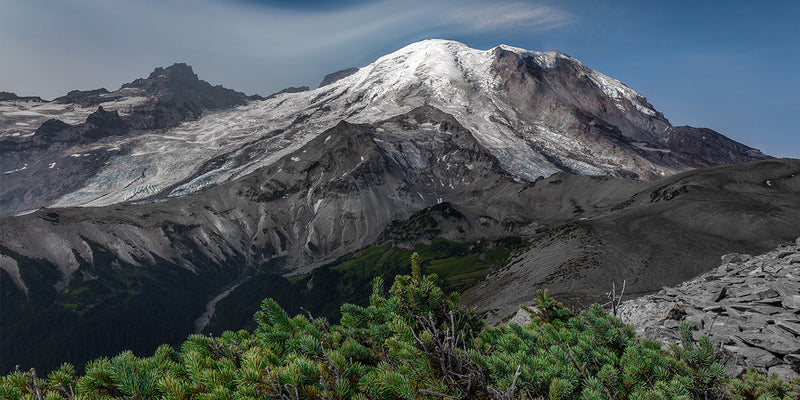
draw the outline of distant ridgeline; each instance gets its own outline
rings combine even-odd
[[[161,345],[152,357],[139,358],[128,352],[88,363],[85,375],[79,376],[72,365],[66,363],[46,377],[37,375],[35,370],[14,372],[0,379],[0,396],[4,399],[150,399],[154,398],[175,399],[513,399],[517,398],[582,399],[795,399],[800,397],[800,378],[791,383],[773,377],[764,377],[751,368],[741,379],[725,379],[722,365],[715,362],[712,344],[706,336],[695,342],[688,324],[681,327],[681,344],[663,350],[658,343],[636,337],[632,329],[606,313],[597,304],[575,315],[540,290],[531,314],[532,322],[524,327],[514,324],[495,329],[487,328],[478,314],[459,307],[457,296],[448,295],[436,285],[436,275],[422,276],[417,253],[412,256],[411,275],[398,275],[388,294],[384,291],[382,279],[376,277],[367,307],[346,304],[341,307],[341,322],[335,326],[323,318],[300,315],[291,318],[274,300],[265,299],[254,318],[258,326],[252,331],[224,332],[220,337],[191,335],[178,350]]]

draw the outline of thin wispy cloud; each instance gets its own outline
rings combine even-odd
[[[471,5],[458,8],[448,15],[449,22],[460,29],[478,33],[483,32],[506,31],[523,28],[529,31],[542,31],[557,28],[574,22],[574,18],[569,13],[553,7],[543,5],[527,3],[507,3],[500,2],[489,5]]]

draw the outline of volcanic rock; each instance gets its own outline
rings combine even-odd
[[[275,97],[282,94],[293,93],[298,93],[308,91],[310,90],[308,86],[301,86],[299,87],[288,87],[281,90],[273,93],[261,100],[274,98]]]
[[[780,378],[784,380],[789,381],[800,378],[800,374],[798,374],[795,370],[784,365],[778,365],[780,366],[775,366],[768,369],[768,374],[776,374]]]
[[[358,68],[350,68],[342,70],[326,75],[321,82],[318,87],[319,88],[329,85],[337,81],[347,77],[354,74],[358,72]]]
[[[622,320],[633,325],[640,334],[663,343],[674,343],[678,337],[676,324],[665,324],[677,308],[687,310],[686,320],[702,334],[708,336],[719,351],[718,357],[725,363],[726,373],[730,376],[738,376],[747,365],[754,365],[764,371],[774,372],[784,379],[796,377],[797,362],[800,351],[800,318],[796,312],[800,302],[800,283],[788,278],[800,273],[800,265],[792,264],[793,257],[800,255],[800,239],[793,243],[754,257],[740,254],[728,254],[721,257],[722,265],[715,270],[672,288],[666,288],[657,294],[645,296],[624,302],[620,307],[619,314]],[[701,310],[692,301],[698,298],[711,298]],[[722,291],[716,282],[724,284]],[[725,360],[726,353],[730,355],[731,360]]]
[[[17,94],[10,92],[0,91],[0,101],[10,101],[33,102],[44,102],[44,100],[37,96],[18,96]]]

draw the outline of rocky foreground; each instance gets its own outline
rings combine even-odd
[[[720,360],[725,366],[727,374],[732,377],[740,376],[748,364],[763,372],[774,373],[786,380],[800,377],[800,284],[800,238],[795,243],[787,244],[761,255],[729,254],[722,256],[722,263],[718,268],[675,287],[665,288],[657,293],[624,302],[618,311],[622,320],[636,327],[638,333],[646,337],[666,344],[677,342],[679,338],[678,327],[683,320],[695,329],[694,336],[707,335],[719,351]]]

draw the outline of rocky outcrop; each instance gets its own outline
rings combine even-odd
[[[360,69],[356,68],[350,68],[342,70],[326,75],[321,82],[318,87],[319,88],[329,85],[337,81],[354,74]]]
[[[190,66],[184,63],[177,63],[165,68],[158,67],[145,79],[137,79],[130,83],[124,84],[118,92],[122,93],[129,91],[153,99],[153,101],[136,107],[127,119],[128,123],[136,129],[156,129],[172,127],[183,121],[198,119],[204,111],[223,109],[245,104],[248,100],[244,93],[225,88],[219,85],[213,86],[207,82],[199,79]]]
[[[662,135],[661,141],[671,152],[670,157],[672,162],[696,168],[718,165],[732,164],[746,162],[756,159],[764,159],[768,158],[758,150],[754,149],[732,140],[711,129],[686,126],[671,126]]]
[[[92,143],[106,137],[124,135],[129,131],[129,126],[120,116],[117,110],[107,111],[100,105],[95,112],[89,115],[84,123],[73,126],[56,119],[48,120],[39,127],[32,139],[18,143],[16,151],[29,150],[29,147],[38,148],[46,148],[57,144],[72,145],[82,145]]]
[[[794,243],[783,245],[770,252],[755,257],[744,254],[727,254],[722,257],[722,264],[714,270],[675,287],[665,288],[659,292],[623,303],[619,313],[622,320],[635,326],[638,332],[644,336],[665,343],[678,342],[679,323],[685,322],[694,328],[694,336],[707,335],[718,350],[720,359],[724,363],[728,376],[739,376],[749,364],[764,372],[775,373],[785,379],[800,377],[800,278],[800,238]]]
[[[0,91],[0,101],[11,101],[34,102],[44,102],[44,100],[37,96],[18,96],[17,94],[10,92]]]
[[[273,93],[266,97],[265,99],[269,99],[279,96],[277,95],[285,94],[298,93],[305,92],[310,90],[308,86],[301,86],[299,87],[288,87]]]
[[[69,104],[77,104],[86,107],[92,107],[109,100],[103,96],[110,93],[107,89],[103,88],[83,91],[81,90],[72,90],[65,95],[52,100],[56,103]]]

